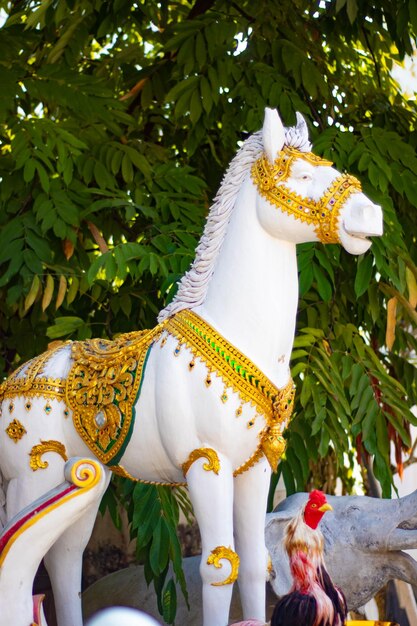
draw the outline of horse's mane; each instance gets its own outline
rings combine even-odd
[[[259,157],[263,149],[262,140],[262,131],[258,131],[246,140],[230,163],[215,197],[208,216],[202,236],[196,249],[196,256],[190,268],[180,280],[177,293],[171,303],[160,312],[158,319],[159,323],[183,309],[196,307],[204,302],[209,284],[221,246],[224,240],[227,228],[238,192],[255,160]],[[305,133],[296,126],[286,129],[286,136],[285,145],[297,148],[301,151],[310,151],[311,146]]]

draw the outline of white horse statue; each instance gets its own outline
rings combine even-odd
[[[112,472],[149,483],[187,484],[202,537],[201,573],[203,588],[204,626],[226,626],[233,583],[238,578],[245,618],[265,619],[265,583],[268,561],[264,538],[265,511],[271,468],[275,470],[286,445],[282,434],[290,418],[294,392],[289,368],[298,298],[296,243],[310,242],[341,243],[350,254],[363,254],[371,245],[366,236],[382,234],[382,211],[363,194],[358,180],[333,169],[330,162],[312,154],[306,123],[298,113],[296,127],[285,129],[276,110],[266,109],[263,129],[246,140],[231,163],[212,206],[191,268],[181,281],[175,299],[160,313],[158,326],[154,330],[130,333],[110,342],[102,340],[63,343],[22,366],[2,386],[2,411],[0,435],[0,465],[7,494],[7,519],[62,481],[64,463],[73,456],[94,457],[102,463],[109,481]],[[80,602],[81,555],[91,532],[99,502],[99,496],[76,524],[67,528],[44,557],[53,587],[59,626],[83,626]]]

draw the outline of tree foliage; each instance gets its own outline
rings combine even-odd
[[[411,447],[409,425],[417,422],[410,409],[417,401],[416,369],[410,356],[416,351],[417,255],[415,231],[417,203],[416,105],[401,92],[391,73],[394,64],[413,52],[412,42],[417,29],[417,0],[390,0],[374,3],[364,0],[272,0],[254,3],[247,0],[159,0],[54,0],[1,2],[4,21],[0,34],[0,369],[5,373],[42,350],[54,339],[106,336],[154,325],[156,312],[173,296],[176,282],[190,264],[211,198],[240,140],[261,127],[264,106],[277,107],[286,125],[293,124],[297,109],[307,118],[316,152],[334,161],[336,166],[359,177],[367,194],[384,208],[385,232],[366,255],[355,259],[336,246],[308,245],[299,246],[300,304],[292,364],[297,387],[296,415],[290,430],[287,458],[280,466],[289,491],[304,487],[312,461],[334,452],[340,467],[370,458],[386,496],[391,489],[390,440],[395,442],[398,466],[401,470],[401,451]],[[150,564],[149,573],[161,591],[169,557],[179,560],[175,549],[168,555],[176,514],[175,499],[147,486],[137,486],[131,511],[133,534],[141,528],[140,555]],[[147,499],[167,512],[170,523],[143,528]],[[176,597],[170,585],[166,597],[165,616],[171,620]],[[157,564],[152,541],[160,547],[161,560]]]

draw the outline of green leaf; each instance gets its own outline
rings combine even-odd
[[[28,159],[25,163],[23,177],[25,182],[29,182],[33,180],[35,173],[35,161],[32,159]]]
[[[319,294],[324,301],[327,302],[331,300],[333,293],[332,287],[330,283],[319,266],[317,264],[313,264],[313,270],[314,276],[316,280],[317,288]]]
[[[201,69],[205,64],[207,59],[207,51],[205,41],[203,36],[201,32],[199,32],[196,37],[195,50],[195,54],[197,62]]]
[[[201,98],[204,110],[208,115],[211,110],[213,105],[213,101],[210,86],[206,77],[202,75],[200,82],[200,86]]]
[[[191,96],[190,107],[190,118],[193,124],[196,124],[202,113],[202,108],[201,99],[200,95],[199,90],[195,90]]]
[[[51,339],[56,339],[73,333],[77,330],[85,326],[85,322],[81,318],[74,316],[67,316],[65,317],[57,317],[54,321],[54,325],[48,327],[46,332],[47,336]]]
[[[122,161],[122,174],[123,178],[126,183],[131,183],[133,180],[134,174],[133,170],[132,163],[128,154],[124,154]]]
[[[90,286],[94,281],[99,271],[107,262],[108,257],[111,256],[111,252],[107,252],[95,258],[88,270],[87,277]]]
[[[177,606],[177,601],[176,588],[173,580],[171,578],[164,589],[162,602],[163,610],[163,617],[166,623],[171,624],[173,623],[175,618]]]
[[[357,270],[354,285],[355,293],[358,298],[368,289],[373,273],[373,259],[372,255],[368,254],[361,257],[358,262]]]
[[[327,429],[325,424],[324,424],[322,429],[321,430],[320,442],[318,450],[319,454],[322,458],[325,457],[328,451],[330,442],[330,435],[328,429]]]
[[[34,161],[34,166],[37,170],[41,185],[45,193],[49,193],[50,185],[50,183],[48,175],[45,169],[42,164],[38,161]]]
[[[309,263],[304,270],[300,271],[299,282],[299,291],[301,297],[305,295],[309,290],[313,282],[314,278],[314,274],[313,265]]]
[[[358,11],[358,9],[357,0],[347,0],[347,12],[349,19],[350,23],[353,24],[356,19]]]

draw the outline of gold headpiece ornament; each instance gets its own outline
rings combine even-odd
[[[272,166],[264,154],[252,165],[252,177],[260,194],[272,204],[288,214],[304,222],[314,225],[316,233],[320,241],[324,243],[339,243],[338,222],[341,207],[352,193],[361,191],[361,184],[355,177],[348,175],[342,175],[336,178],[318,202],[309,198],[304,198],[280,183],[288,178],[292,164],[295,159],[301,159],[317,166],[332,166],[331,162],[309,152],[303,152],[291,147],[285,147],[278,155]]]

